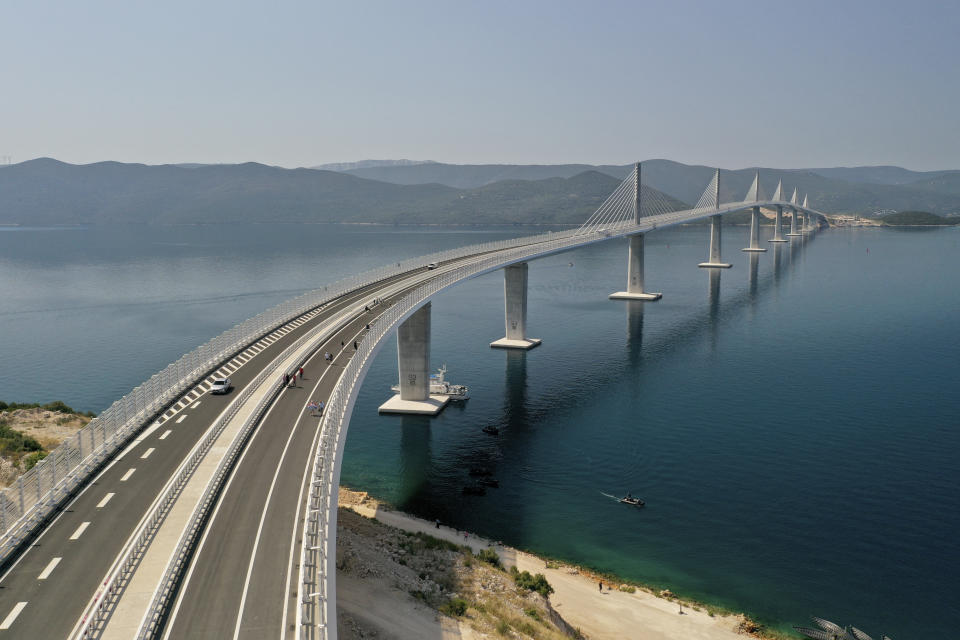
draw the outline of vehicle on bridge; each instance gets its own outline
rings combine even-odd
[[[225,378],[216,378],[213,382],[210,391],[211,394],[227,394],[232,387],[230,377]]]

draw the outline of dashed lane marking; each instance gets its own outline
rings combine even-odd
[[[135,471],[137,469],[133,468],[131,468],[121,477],[120,481],[123,482],[127,481],[132,475]]]
[[[172,430],[166,430],[160,437],[159,435],[159,440],[163,440],[167,438],[172,432]]]
[[[10,628],[24,608],[29,603],[25,601],[23,602],[19,602],[14,606],[12,610],[0,625],[0,630],[6,630]]]
[[[105,506],[112,498],[115,494],[115,493],[110,492],[112,493],[107,493],[106,495],[97,506],[97,508],[101,508]]]
[[[186,414],[182,414],[175,422],[175,424],[179,424],[185,420],[187,416]]]
[[[189,407],[192,409],[196,409],[201,403],[199,400]]]
[[[54,557],[51,561],[43,571],[38,577],[38,580],[46,580],[49,576],[62,560],[62,557]]]
[[[149,448],[141,455],[141,459],[145,459],[147,458],[154,452],[155,448]]]
[[[78,540],[90,524],[90,522],[84,522],[80,524],[73,534],[70,536],[69,540]]]

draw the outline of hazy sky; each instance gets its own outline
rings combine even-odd
[[[144,163],[257,161],[291,167],[372,158],[410,158],[462,163],[622,163],[656,157],[733,168],[757,165],[783,167],[895,164],[914,169],[960,168],[960,3],[915,1],[665,2],[405,1],[269,2],[0,0],[0,153],[16,162],[47,155],[78,164],[108,159]]]

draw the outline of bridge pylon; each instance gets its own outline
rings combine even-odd
[[[711,228],[709,260],[698,265],[701,268],[731,268],[732,264],[723,262],[721,255],[721,246],[722,214],[711,215]],[[713,197],[714,208],[719,210],[720,172],[719,167],[712,182],[714,188]]]
[[[789,241],[783,237],[783,206],[778,204],[776,207],[776,211],[774,237],[767,242],[775,243],[784,243]],[[783,197],[782,180],[780,180],[772,200],[777,201],[782,201]]]
[[[802,229],[799,218],[800,213],[797,207],[791,207],[791,227],[790,232],[786,235],[791,236],[800,236]],[[799,205],[798,198],[798,193],[796,187],[790,201],[794,205]]]
[[[653,293],[644,291],[644,233],[629,236],[628,270],[627,279],[627,290],[613,293],[609,295],[609,299],[626,300],[655,301],[662,297],[661,292]],[[635,222],[639,224],[641,216],[641,163],[637,162],[635,166],[634,197]]]
[[[505,326],[505,337],[490,343],[490,347],[528,350],[541,344],[540,339],[526,337],[527,305],[528,277],[528,263],[522,262],[504,268]]]
[[[750,243],[748,247],[742,249],[742,251],[749,252],[765,252],[768,250],[760,246],[759,242],[760,212],[759,206],[753,206],[751,212]],[[745,201],[751,201],[758,202],[761,200],[760,195],[759,172],[757,170],[753,184],[748,191]]]

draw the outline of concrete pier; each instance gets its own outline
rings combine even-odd
[[[784,243],[789,241],[782,236],[783,224],[783,210],[782,205],[777,205],[776,209],[775,228],[774,237],[767,242],[780,243]]]
[[[393,413],[435,415],[443,409],[449,400],[446,395],[429,395],[430,363],[431,303],[428,302],[407,319],[397,330],[399,382],[400,392],[378,408],[380,413]]]
[[[651,301],[659,300],[663,295],[660,293],[644,292],[644,234],[638,234],[629,237],[628,272],[628,285],[627,290],[613,293],[609,295],[609,299]]]
[[[792,209],[791,221],[791,225],[790,232],[786,235],[791,236],[798,236],[802,235],[801,231],[801,226],[798,219],[799,213],[797,209]]]
[[[751,215],[750,242],[749,246],[742,249],[742,251],[749,252],[766,252],[768,249],[760,247],[759,242],[760,212],[760,207],[753,207]]]
[[[731,268],[732,264],[722,262],[721,253],[721,235],[722,215],[711,215],[710,257],[708,262],[700,263],[698,266],[702,268]]]
[[[490,347],[501,348],[530,349],[541,344],[541,339],[526,338],[528,274],[528,264],[524,262],[506,267],[504,269],[505,324],[506,330],[505,337],[490,343]]]

